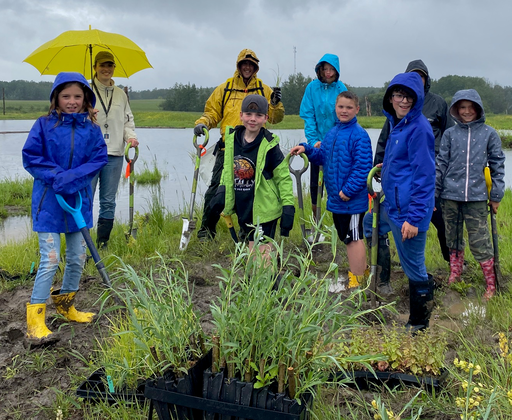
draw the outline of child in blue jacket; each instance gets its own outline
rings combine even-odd
[[[406,326],[413,332],[428,328],[433,301],[433,278],[427,274],[425,263],[425,247],[427,234],[434,206],[435,172],[434,147],[434,136],[430,123],[422,113],[424,98],[424,87],[420,75],[414,72],[398,74],[390,83],[383,98],[383,111],[389,122],[390,127],[381,174],[383,191],[385,195],[381,216],[391,229],[402,267],[409,280],[410,300],[410,316]]]
[[[357,122],[357,114],[359,110],[359,101],[357,95],[349,91],[343,91],[336,97],[335,112],[338,119],[332,129],[328,131],[319,148],[304,142],[290,150],[290,155],[296,155],[305,152],[311,162],[324,166],[324,177],[327,194],[327,210],[333,212],[333,219],[339,238],[347,245],[347,255],[350,269],[349,274],[349,289],[362,285],[364,279],[366,267],[366,251],[362,223],[364,215],[368,208],[367,176],[372,166],[372,152],[371,141],[367,133]],[[330,291],[337,292],[343,290],[342,284],[336,284]]]
[[[300,107],[300,116],[304,121],[304,132],[308,144],[319,149],[322,141],[327,133],[335,124],[338,119],[335,112],[335,106],[338,94],[348,89],[340,79],[340,66],[338,56],[333,54],[324,54],[315,67],[316,78],[307,85]],[[316,221],[316,216],[319,175],[319,166],[312,162],[310,163],[310,190],[313,216]]]
[[[60,233],[64,233],[66,240],[66,263],[61,290],[52,291],[51,296],[57,311],[71,321],[80,322],[91,322],[95,313],[78,312],[73,305],[86,258],[86,245],[82,235],[72,216],[61,208],[56,199],[56,194],[60,195],[74,208],[77,194],[82,194],[82,212],[88,228],[92,228],[92,199],[91,180],[100,169],[107,164],[107,148],[99,126],[95,122],[94,108],[95,97],[86,79],[80,73],[64,72],[57,75],[50,94],[50,107],[48,115],[39,118],[32,127],[22,151],[23,163],[25,168],[34,178],[32,197],[32,212],[33,230],[38,233],[41,259],[30,301],[27,305],[27,338],[40,340],[53,334],[45,324],[46,302],[50,295],[53,278],[58,268],[60,259]]]

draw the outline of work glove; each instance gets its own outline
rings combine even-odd
[[[270,103],[274,106],[278,104],[281,100],[282,95],[281,88],[277,87],[274,87],[273,93],[271,95],[271,99]]]
[[[210,204],[210,209],[212,214],[215,215],[220,216],[225,206],[225,188],[227,188],[223,185],[220,185],[217,190],[215,196],[211,199]]]
[[[199,124],[194,127],[194,134],[199,137],[203,135],[204,133],[204,131],[202,130],[206,129],[207,131],[207,127],[203,124]]]
[[[286,237],[288,237],[290,231],[293,227],[295,208],[293,205],[285,205],[287,206],[283,206],[283,209],[281,218],[280,227],[281,236]]]

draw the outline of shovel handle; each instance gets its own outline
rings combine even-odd
[[[75,198],[75,207],[71,207],[60,194],[54,194],[57,200],[62,209],[71,214],[77,226],[80,230],[85,227],[86,227],[86,223],[83,216],[81,212],[82,204],[82,198],[80,192],[78,192]]]
[[[371,196],[374,196],[375,194],[372,183],[374,178],[376,174],[381,172],[382,168],[376,166],[372,168],[368,175],[367,180],[367,185],[368,191]]]
[[[286,159],[288,160],[289,170],[295,177],[299,177],[304,173],[305,173],[308,168],[309,164],[309,161],[306,154],[302,152],[299,156],[303,159],[303,167],[300,169],[294,169],[291,165],[292,162],[295,156],[296,155],[291,155],[289,154]]]
[[[129,154],[129,150],[132,148],[130,143],[127,143],[126,147],[125,148],[125,158],[126,162],[130,163],[131,161],[131,164],[135,163],[138,158],[139,153],[139,149],[138,146],[137,146],[133,148],[135,152],[134,157],[131,159],[130,160]]]
[[[111,288],[111,282],[104,265],[93,242],[86,225],[84,218],[81,212],[82,204],[82,198],[80,192],[78,192],[75,198],[76,203],[74,208],[67,203],[61,195],[55,194],[57,200],[59,204],[66,212],[70,213],[81,232],[94,260],[96,266],[104,284],[107,288]]]
[[[198,154],[200,155],[202,150],[203,149],[207,146],[209,139],[209,131],[205,128],[204,127],[203,132],[205,136],[205,139],[202,145],[198,145],[197,140],[198,135],[194,135],[193,139],[193,143],[194,147],[198,150]]]

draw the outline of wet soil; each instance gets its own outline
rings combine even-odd
[[[55,413],[63,394],[73,399],[77,387],[94,369],[91,360],[97,347],[97,341],[108,334],[109,320],[105,317],[101,317],[91,324],[70,323],[56,313],[52,304],[47,305],[47,324],[59,341],[36,347],[30,345],[25,338],[26,324],[26,304],[29,300],[33,283],[28,280],[13,289],[0,294],[0,420],[26,418],[35,419],[56,419]],[[463,298],[457,292],[443,288],[436,292],[435,307],[432,317],[432,324],[438,323],[452,330],[456,330],[463,325],[465,312],[468,306],[477,297],[471,290],[469,298]],[[194,283],[194,302],[198,311],[209,314],[209,304],[218,294],[217,270],[209,264],[195,263],[188,267],[190,281]],[[396,293],[395,297],[398,314],[387,313],[386,320],[406,323],[409,310],[408,289],[407,282],[403,273],[398,265],[394,265],[392,273],[392,285]],[[81,287],[76,299],[76,307],[81,310],[98,312],[100,304],[97,299],[104,292],[99,277],[82,278]],[[332,260],[326,251],[324,256],[317,255],[318,264],[316,269],[321,270],[323,263],[327,264]],[[444,282],[449,271],[442,271],[433,274],[438,283]],[[203,319],[204,329],[208,332],[212,330],[211,320],[208,316]],[[67,418],[79,419],[83,418],[83,412],[78,409]]]

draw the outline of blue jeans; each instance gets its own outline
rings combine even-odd
[[[369,212],[364,215],[363,222],[364,235],[367,239],[372,237],[372,233],[373,213]],[[379,213],[378,236],[385,236],[391,229],[388,222],[383,218],[382,213],[383,208],[381,204]]]
[[[427,234],[427,232],[418,232],[418,235],[403,242],[402,239],[401,226],[399,227],[389,220],[387,213],[383,207],[381,207],[381,220],[385,221],[390,228],[392,233],[399,257],[402,268],[409,279],[416,282],[428,281],[428,277],[425,264],[425,249]]]
[[[50,291],[52,284],[53,278],[59,266],[60,256],[61,237],[59,233],[43,233],[38,233],[40,253],[41,259],[35,280],[30,303],[35,304],[45,303],[50,296]],[[66,261],[65,268],[61,290],[61,294],[75,292],[79,289],[79,283],[86,259],[86,244],[81,232],[70,233],[65,234],[66,242]]]
[[[91,183],[93,194],[94,196],[99,178],[99,218],[108,219],[115,219],[116,196],[123,166],[124,156],[114,156],[108,155],[108,162],[94,178]]]

